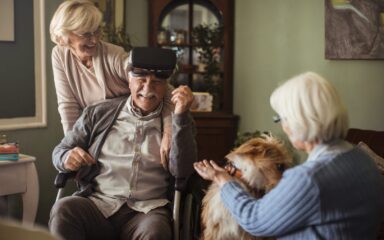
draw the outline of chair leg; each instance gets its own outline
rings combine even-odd
[[[190,240],[192,232],[191,227],[192,208],[193,197],[192,194],[187,194],[187,195],[184,202],[184,207],[183,222],[182,227],[183,225],[182,235],[182,239],[185,240]]]
[[[55,202],[56,202],[61,198],[63,197],[64,193],[64,189],[63,188],[59,188],[58,191]]]
[[[179,224],[180,206],[181,192],[177,190],[175,192],[174,198],[173,215],[173,229],[174,235],[173,233],[174,238],[173,239],[175,240],[179,240],[180,236],[179,228],[180,224]]]

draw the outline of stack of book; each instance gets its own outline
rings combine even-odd
[[[6,142],[4,143],[0,143],[0,161],[3,160],[11,160],[15,161],[19,159],[19,144],[14,142]]]

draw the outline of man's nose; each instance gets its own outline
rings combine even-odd
[[[154,76],[153,74],[149,74],[146,76],[146,80],[143,87],[145,88],[152,89],[154,85],[153,82]]]

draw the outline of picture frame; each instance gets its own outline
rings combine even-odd
[[[384,0],[368,0],[364,1],[358,0],[325,0],[325,59],[384,59]]]
[[[124,21],[125,17],[125,1],[123,0],[93,0],[96,6],[100,9],[103,14],[103,21],[105,26],[110,29],[124,29],[125,27]]]
[[[0,3],[0,41],[15,41],[15,37],[14,22],[15,22],[14,15],[14,0],[1,0]]]
[[[45,0],[33,0],[33,21],[34,29],[33,33],[34,45],[34,57],[33,55],[34,62],[33,66],[34,72],[34,92],[34,102],[35,110],[33,115],[22,117],[0,118],[0,130],[8,130],[30,128],[44,127],[47,126],[46,101],[46,53],[45,38],[46,40],[45,31]],[[11,104],[13,103],[5,102],[7,104]]]

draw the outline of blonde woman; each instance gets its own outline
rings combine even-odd
[[[69,0],[62,3],[55,12],[50,24],[50,31],[51,39],[56,45],[52,51],[52,65],[55,85],[58,103],[58,109],[65,135],[71,129],[85,107],[99,101],[129,94],[128,81],[128,74],[129,70],[128,59],[129,54],[121,47],[105,42],[101,40],[101,33],[102,14],[92,1],[81,0]],[[164,121],[164,132],[161,145],[161,161],[165,167],[170,146],[171,126],[172,123],[171,114],[173,106],[170,100],[172,87],[169,86],[166,99],[165,107],[162,113]]]

